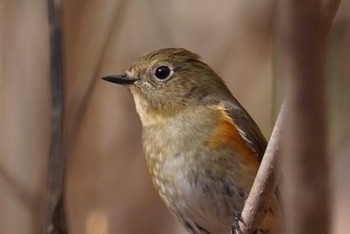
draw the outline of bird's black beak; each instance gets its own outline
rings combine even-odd
[[[102,79],[107,81],[115,83],[124,85],[136,83],[135,82],[140,79],[137,79],[128,77],[126,74],[121,74],[117,75],[114,75],[102,77]]]

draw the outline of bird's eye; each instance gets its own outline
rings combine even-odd
[[[158,79],[163,80],[169,77],[170,76],[172,71],[171,70],[168,66],[161,66],[157,68],[156,67],[155,74],[155,75]]]

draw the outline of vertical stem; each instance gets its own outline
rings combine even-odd
[[[283,0],[280,4],[279,13],[280,19],[279,35],[284,44],[282,48],[286,66],[284,70],[287,81],[287,111],[285,133],[283,141],[283,163],[282,169],[284,173],[284,195],[286,203],[286,223],[287,233],[296,233],[300,234],[313,233],[330,233],[329,169],[327,158],[326,119],[326,105],[325,48],[325,38],[321,12],[321,0],[315,0],[298,1],[292,0]]]
[[[63,89],[64,71],[63,66],[62,43],[61,18],[61,0],[48,0],[48,13],[50,40],[50,71],[51,93],[51,122],[50,143],[48,163],[48,188],[45,221],[43,225],[42,232],[44,234],[64,234],[68,233],[67,228],[67,224],[64,207],[65,173],[65,169],[66,157],[63,139],[64,109],[64,96]]]

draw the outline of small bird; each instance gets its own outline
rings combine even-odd
[[[185,49],[179,48],[167,48],[148,53],[132,64],[124,74],[103,77],[104,80],[127,86],[132,93],[138,113],[142,123],[142,135],[143,147],[146,159],[146,163],[154,185],[166,205],[190,233],[197,234],[229,234],[235,216],[241,212],[256,175],[267,144],[265,139],[257,125],[247,112],[233,96],[221,78],[205,63],[201,61],[199,56]],[[275,196],[258,233],[267,233],[272,234],[279,233],[279,212],[280,206],[277,196]]]

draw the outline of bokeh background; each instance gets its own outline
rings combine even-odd
[[[185,232],[164,206],[153,188],[145,163],[140,139],[141,127],[130,93],[125,88],[100,80],[101,76],[123,72],[133,61],[145,53],[165,47],[183,47],[199,54],[227,83],[233,93],[254,118],[268,139],[283,95],[283,77],[279,77],[279,57],[274,30],[276,23],[275,1],[263,1],[230,0],[210,1],[110,0],[63,0],[63,17],[65,84],[65,140],[68,152],[66,205],[69,225],[71,233],[102,234],[116,233],[131,234],[138,233],[149,234],[174,233],[181,234]],[[48,22],[46,0],[1,0],[0,6],[0,233],[13,234],[38,233],[43,219],[43,201],[45,197],[49,140],[50,111]],[[332,167],[333,213],[333,233],[346,233],[350,228],[350,170],[350,4],[350,0],[344,0],[341,5],[330,38],[328,59],[329,95],[329,116],[330,162]]]

